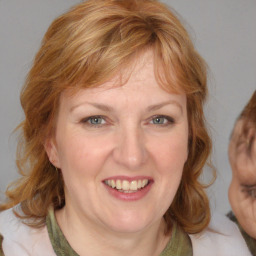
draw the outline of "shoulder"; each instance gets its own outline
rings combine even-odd
[[[199,234],[194,235],[190,235],[193,247],[193,251],[195,256],[216,256],[214,255],[223,256],[249,256],[251,255],[237,225],[230,221],[226,216],[217,213],[213,213],[212,219],[208,228],[204,231]]]
[[[51,245],[46,226],[39,229],[29,227],[29,226],[24,224],[21,219],[16,217],[17,216],[13,213],[13,209],[9,209],[0,213],[0,233],[3,237],[2,248],[5,256],[21,256],[36,255],[40,256],[47,255],[51,256],[55,255]]]

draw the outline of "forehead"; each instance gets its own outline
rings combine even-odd
[[[127,66],[120,68],[116,73],[110,80],[103,83],[98,86],[89,88],[84,88],[72,94],[68,89],[61,95],[65,98],[69,98],[69,100],[78,102],[85,99],[90,100],[96,100],[107,101],[110,103],[114,101],[114,105],[119,98],[122,101],[131,102],[137,100],[146,101],[153,104],[156,101],[166,101],[172,98],[178,98],[185,93],[178,94],[171,92],[171,89],[167,90],[160,84],[156,74],[154,53],[153,50],[147,50],[140,54],[130,62]]]

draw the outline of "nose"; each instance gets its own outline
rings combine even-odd
[[[115,161],[116,162],[121,165],[125,166],[127,169],[132,170],[137,169],[143,165],[146,161],[147,157],[147,151],[145,145],[145,140],[143,135],[143,131],[137,127],[125,127],[124,129],[120,128],[120,130],[116,138],[116,145],[113,151],[113,157]]]

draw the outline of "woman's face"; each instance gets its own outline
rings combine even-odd
[[[188,154],[188,126],[185,94],[174,94],[164,91],[158,84],[154,75],[153,55],[151,51],[147,51],[134,62],[133,70],[127,82],[122,86],[116,86],[119,76],[104,84],[100,87],[81,90],[72,96],[66,92],[61,96],[56,128],[55,138],[46,143],[46,150],[50,160],[56,167],[60,168],[64,178],[66,203],[65,208],[74,218],[78,217],[97,227],[107,228],[119,232],[136,232],[147,228],[160,221],[172,202],[180,183],[184,164]],[[121,70],[124,75],[125,70]]]

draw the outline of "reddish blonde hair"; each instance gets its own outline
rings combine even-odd
[[[174,200],[164,217],[167,224],[167,231],[170,230],[171,220],[175,219],[188,233],[198,233],[208,225],[210,217],[209,202],[199,178],[211,150],[211,142],[206,129],[203,108],[203,104],[207,95],[207,66],[195,49],[186,30],[175,15],[165,5],[153,0],[88,0],[76,6],[55,20],[49,28],[42,41],[42,45],[37,54],[21,94],[21,104],[25,114],[25,119],[18,127],[22,133],[18,148],[17,165],[22,176],[20,180],[10,186],[6,193],[8,201],[1,208],[5,209],[20,204],[24,214],[20,217],[34,220],[31,225],[38,227],[44,224],[49,206],[53,205],[55,209],[61,208],[65,203],[62,175],[51,164],[44,149],[44,143],[47,137],[54,133],[55,119],[57,113],[60,94],[69,87],[77,89],[97,86],[111,78],[122,66],[126,66],[135,55],[149,47],[154,50],[156,76],[160,84],[167,90],[177,92],[185,92],[187,96],[187,103],[188,119],[190,132],[188,145],[189,149],[189,156],[184,168],[182,180]]]
[[[249,141],[248,154],[251,155],[252,148],[251,146],[253,142],[256,138],[255,136],[251,136],[249,132],[252,128],[256,133],[256,92],[255,90],[249,101],[246,105],[238,118],[238,120],[242,119],[243,120],[242,127],[240,134],[238,134],[239,138],[237,145],[237,146],[243,141]]]
[[[256,126],[256,90],[255,90],[246,106],[245,107],[240,115],[240,118],[242,118],[246,119],[247,122],[251,122],[255,124]]]

